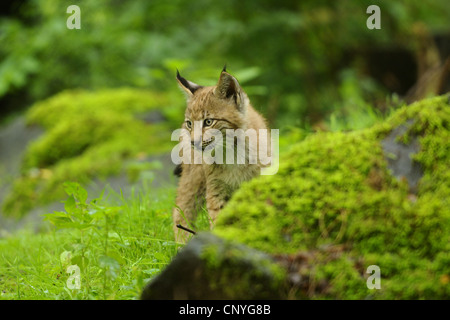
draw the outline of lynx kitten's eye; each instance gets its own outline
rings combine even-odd
[[[192,122],[189,120],[184,121],[186,122],[186,125],[188,129],[191,129],[192,125]]]
[[[212,125],[213,121],[212,119],[205,119],[204,122],[204,126],[205,126],[207,127]]]

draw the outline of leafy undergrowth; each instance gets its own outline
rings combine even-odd
[[[44,216],[53,226],[46,231],[37,234],[27,230],[22,230],[5,238],[0,240],[0,298],[5,299],[137,299],[146,282],[159,273],[162,268],[170,262],[180,246],[173,239],[171,212],[175,194],[175,189],[151,190],[144,184],[140,192],[134,191],[132,196],[126,199],[121,195],[115,195],[114,199],[89,199],[86,191],[78,183],[64,183],[64,190],[69,195],[65,203],[65,211],[48,214]]]

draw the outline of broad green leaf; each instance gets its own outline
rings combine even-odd
[[[77,191],[76,197],[80,203],[85,204],[87,199],[88,194],[86,190],[80,186],[79,187]]]
[[[64,207],[65,211],[70,214],[74,214],[76,211],[77,207],[75,199],[73,196],[74,195],[70,195],[65,202]]]
[[[77,194],[77,189],[79,188],[79,184],[74,182],[65,182],[63,185],[65,192],[69,195],[73,195]]]

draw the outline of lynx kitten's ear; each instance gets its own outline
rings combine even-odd
[[[214,91],[215,96],[221,99],[233,99],[239,109],[241,109],[241,88],[236,78],[231,75],[225,71],[225,66],[224,69],[221,73],[218,83]]]
[[[186,94],[188,98],[192,97],[196,90],[197,90],[203,87],[199,85],[187,80],[181,76],[178,70],[177,69],[177,74],[176,78],[180,87]]]

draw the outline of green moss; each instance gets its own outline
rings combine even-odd
[[[154,109],[158,109],[164,112],[164,108],[168,103],[168,99],[166,95],[146,90],[127,88],[119,88],[115,89],[108,89],[96,91],[74,90],[70,90],[64,91],[48,99],[38,102],[28,111],[26,116],[29,124],[39,124],[48,129],[55,127],[61,120],[66,120],[74,116],[76,117],[88,114],[93,117],[101,115],[114,114],[129,115]]]
[[[27,124],[32,125],[39,125],[45,128],[45,133],[38,139],[29,145],[23,159],[21,176],[13,184],[12,190],[5,200],[3,206],[4,212],[11,215],[20,216],[36,205],[46,204],[64,197],[62,183],[66,181],[77,181],[83,184],[94,178],[102,178],[125,171],[124,164],[126,159],[140,159],[148,155],[168,151],[172,146],[170,139],[171,129],[176,126],[170,114],[166,112],[171,101],[167,96],[144,90],[123,88],[91,92],[80,90],[66,91],[33,105],[26,114]],[[155,112],[167,120],[157,123],[148,123],[143,120],[144,113]]]
[[[366,269],[372,263],[381,268],[382,290],[368,290],[365,285],[364,274],[355,270],[355,266],[346,258],[337,259],[330,265],[319,259],[317,263],[317,277],[325,277],[331,282],[331,290],[316,297],[349,298],[449,298],[450,290],[447,279],[450,274],[450,264],[442,263],[450,260],[450,145],[450,109],[447,96],[441,96],[402,107],[385,121],[368,129],[346,133],[319,133],[311,135],[291,148],[289,152],[281,155],[279,172],[273,176],[262,176],[245,184],[236,192],[219,217],[214,232],[227,239],[234,239],[255,248],[274,254],[285,253],[292,254],[330,244],[344,244],[348,254],[361,260]],[[411,137],[419,136],[421,151],[413,157],[423,168],[423,176],[419,183],[417,194],[411,194],[407,181],[400,181],[392,176],[386,162],[381,142],[393,129],[408,121],[412,123],[407,132],[410,138],[403,137],[402,141],[411,141]]]

